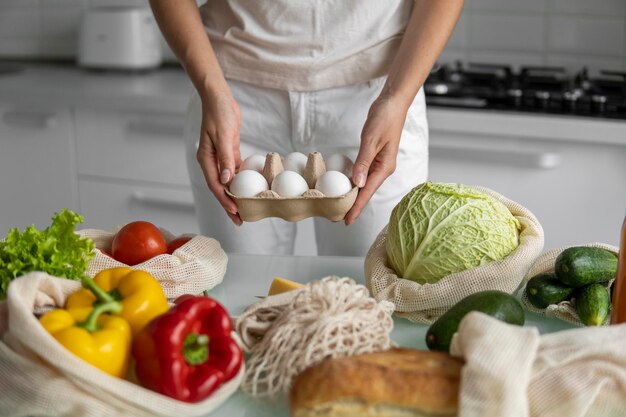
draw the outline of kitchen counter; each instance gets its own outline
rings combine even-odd
[[[181,67],[174,65],[139,72],[104,70],[86,70],[69,63],[18,63],[24,70],[13,73],[0,74],[0,101],[25,105],[86,107],[181,113],[185,111],[193,87]],[[527,137],[626,145],[626,121],[607,119],[496,111],[446,108],[433,106],[428,108],[429,122],[431,129],[454,133],[470,132],[477,135],[495,135],[505,133]]]
[[[151,71],[134,72],[85,70],[70,64],[16,64],[24,69],[14,73],[0,74],[0,101],[24,105],[84,107],[84,106],[120,110],[136,110],[158,112],[184,112],[193,88],[182,69],[176,66],[166,67]]]
[[[246,307],[256,302],[255,296],[265,296],[273,278],[278,276],[300,282],[307,282],[330,275],[349,276],[359,283],[366,284],[363,270],[364,258],[354,257],[270,256],[235,255],[230,254],[227,271],[223,282],[211,291],[210,295],[218,300],[235,316],[241,314]],[[224,404],[206,417],[277,417],[290,416],[286,399],[281,399],[273,404],[253,399],[239,391]],[[425,336],[428,326],[412,323],[405,319],[395,318],[391,337],[399,346],[426,349]],[[570,324],[553,319],[548,319],[526,311],[526,326],[536,326],[542,334],[572,328]]]

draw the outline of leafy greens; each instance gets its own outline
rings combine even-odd
[[[75,233],[75,226],[84,221],[83,217],[67,209],[63,209],[60,213],[55,213],[50,226],[41,232],[33,225],[27,227],[21,234],[16,227],[9,230],[5,240],[0,242],[0,299],[5,299],[8,286],[11,280],[32,271],[42,271],[54,276],[77,280],[82,278],[88,266],[88,262],[94,255],[93,251],[95,244],[91,239],[82,237]]]

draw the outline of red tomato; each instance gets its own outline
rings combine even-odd
[[[97,249],[103,254],[109,257],[113,258],[110,253],[103,249],[99,248]]]
[[[113,258],[128,265],[135,265],[141,263],[158,255],[165,254],[167,250],[167,244],[165,239],[161,232],[154,224],[144,221],[136,221],[128,224],[121,228],[114,237],[111,248],[111,253]]]
[[[172,240],[167,246],[167,254],[171,254],[177,249],[186,243],[190,240],[191,240],[191,237],[179,237],[177,238]]]

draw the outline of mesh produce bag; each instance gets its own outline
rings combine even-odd
[[[543,335],[534,327],[524,327],[507,324],[479,312],[471,312],[462,320],[451,345],[451,354],[462,357],[465,361],[461,376],[461,387],[459,395],[459,417],[476,417],[495,416],[520,417],[624,417],[626,413],[626,324],[599,327],[579,328]]]
[[[485,265],[449,275],[432,284],[422,284],[400,277],[388,266],[386,253],[387,227],[382,230],[366,255],[365,264],[366,286],[377,300],[387,300],[393,302],[396,314],[414,322],[430,324],[460,300],[473,293],[488,290],[498,290],[509,293],[516,292],[533,263],[543,249],[544,239],[543,229],[536,217],[527,209],[515,202],[491,190],[481,187],[472,187],[488,194],[506,206],[512,214],[520,223],[519,246],[505,258]]]
[[[576,312],[575,305],[570,299],[556,304],[550,304],[547,308],[543,309],[536,307],[529,302],[525,287],[522,296],[522,300],[525,306],[529,311],[549,317],[553,317],[580,326],[585,326],[578,317]],[[540,256],[532,266],[524,280],[524,285],[533,277],[542,273],[553,273],[555,270],[555,261],[559,254],[569,247],[560,247],[549,251]],[[617,255],[619,249],[614,246],[602,243],[590,243],[578,246],[596,247],[605,249]],[[605,325],[610,324],[608,319]]]
[[[227,256],[216,239],[200,235],[185,235],[193,238],[171,254],[159,255],[144,262],[130,267],[136,269],[147,271],[159,281],[168,299],[174,299],[183,294],[199,294],[206,290],[210,290],[222,282],[227,267]],[[104,254],[100,250],[95,250],[95,256],[89,263],[87,275],[93,277],[102,270],[115,267],[128,266]],[[79,235],[90,238],[95,242],[97,248],[105,250],[110,253],[111,243],[116,232],[93,229],[85,229],[77,232]],[[176,237],[167,230],[160,229],[168,243]]]
[[[114,377],[85,362],[64,348],[41,326],[34,312],[41,313],[53,307],[64,305],[68,295],[81,287],[79,282],[50,276],[42,272],[31,272],[11,282],[6,301],[0,303],[0,416],[7,417],[46,416],[105,417],[203,416],[219,406],[238,389],[245,371],[243,365],[238,375],[223,385],[208,398],[198,403],[185,403],[146,389],[132,382]]]
[[[393,327],[392,313],[393,305],[388,302],[378,302],[369,296],[368,290],[362,285],[358,285],[351,278],[330,276],[299,289],[268,297],[258,303],[251,306],[236,320],[235,327],[246,350],[252,355],[247,361],[247,370],[242,388],[252,396],[273,398],[288,391],[295,376],[310,366],[328,357],[341,357],[389,349],[392,345],[389,335]]]

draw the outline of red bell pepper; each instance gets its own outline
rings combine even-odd
[[[214,299],[205,296],[187,297],[175,305],[166,313],[154,319],[133,341],[133,354],[136,364],[136,376],[142,386],[160,393],[185,402],[197,402],[206,398],[221,385],[231,379],[238,373],[243,361],[242,351],[231,335],[232,323],[227,311]]]

